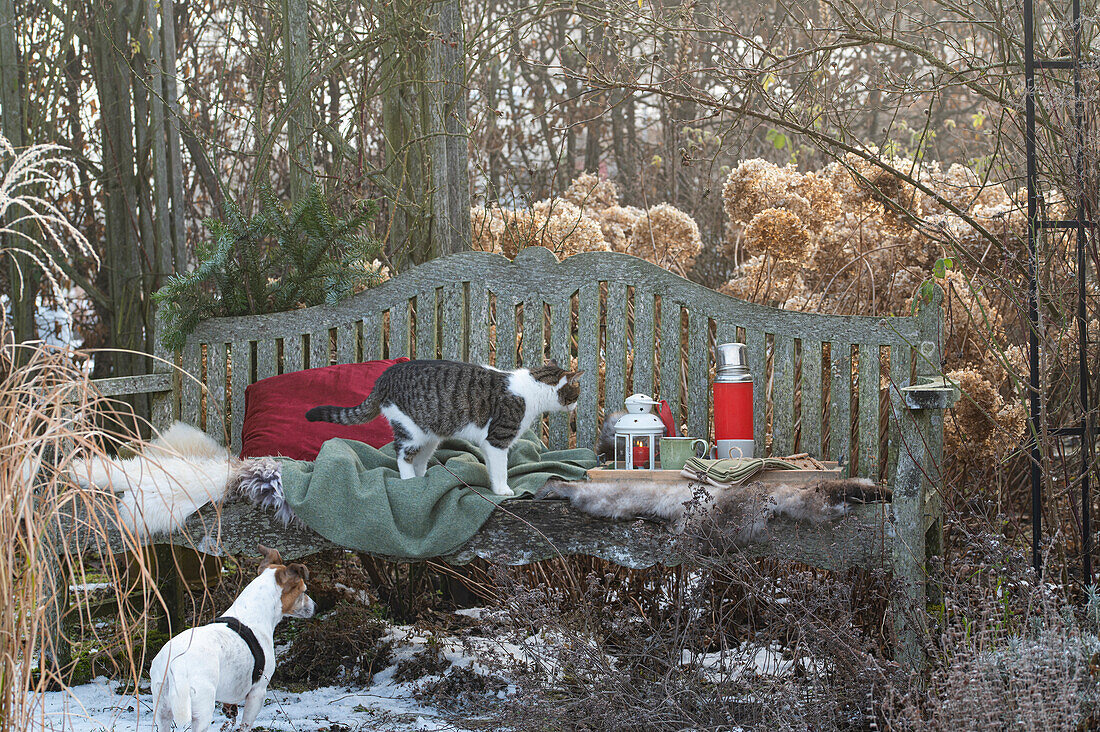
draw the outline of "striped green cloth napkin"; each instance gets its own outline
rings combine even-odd
[[[684,475],[708,482],[715,485],[740,485],[764,470],[791,470],[800,469],[799,465],[777,458],[726,458],[714,460],[692,457],[686,461],[683,471]]]

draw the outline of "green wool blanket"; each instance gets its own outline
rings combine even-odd
[[[380,449],[352,440],[332,439],[324,443],[314,462],[280,459],[282,485],[286,506],[305,524],[335,544],[372,554],[409,559],[431,558],[454,552],[479,530],[504,497],[492,494],[481,450],[464,440],[446,440],[439,446],[424,478],[400,479],[392,443]],[[597,461],[591,449],[548,450],[531,430],[518,440],[509,453],[509,484],[519,497],[540,490],[549,479],[582,480]]]

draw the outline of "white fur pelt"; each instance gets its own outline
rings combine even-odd
[[[722,488],[686,480],[671,486],[642,480],[636,482],[610,481],[591,478],[585,481],[549,481],[537,497],[559,497],[568,499],[574,507],[593,516],[615,519],[646,517],[667,520],[675,532],[706,533],[709,537],[715,530],[724,533],[724,539],[737,546],[764,540],[769,520],[779,517],[816,524],[836,519],[848,513],[852,504],[889,497],[889,492],[867,479],[826,479],[805,485],[769,484],[754,482]]]
[[[73,478],[84,487],[94,487],[120,494],[118,498],[119,513],[125,525],[140,536],[169,533],[181,527],[189,516],[207,503],[219,501],[226,493],[229,481],[239,462],[230,455],[229,451],[200,430],[176,421],[170,428],[144,446],[139,454],[129,459],[111,459],[99,456],[74,462],[71,471]]]

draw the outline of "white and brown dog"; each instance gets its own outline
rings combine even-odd
[[[168,731],[173,720],[180,730],[190,725],[192,732],[207,732],[212,722],[216,703],[243,705],[240,730],[250,729],[260,711],[275,665],[273,633],[276,626],[284,617],[310,618],[315,613],[315,602],[306,594],[307,568],[301,564],[284,565],[278,551],[259,546],[264,557],[258,576],[249,583],[228,610],[211,624],[187,630],[171,639],[152,661],[150,673],[156,730]]]

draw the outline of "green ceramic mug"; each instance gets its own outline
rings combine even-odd
[[[710,447],[708,442],[702,438],[680,437],[661,437],[660,442],[660,448],[661,468],[667,470],[682,470],[687,460],[692,457],[700,457],[708,454]],[[703,447],[701,452],[697,450],[697,445],[701,443]]]

